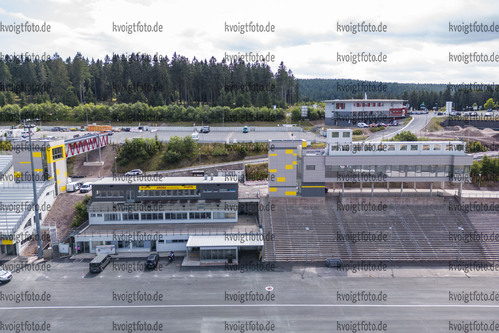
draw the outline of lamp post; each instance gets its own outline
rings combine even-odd
[[[461,255],[460,251],[461,253],[460,249],[461,247],[461,242],[458,238],[458,261],[460,261],[460,253]],[[458,229],[461,233],[461,235],[464,231],[465,230],[461,227],[458,227]]]
[[[39,209],[37,197],[37,191],[35,179],[35,175],[33,157],[32,146],[31,133],[31,129],[35,125],[26,125],[23,127],[28,129],[29,145],[29,149],[32,178],[33,193],[33,197],[35,212],[35,220],[37,236],[37,249],[38,259],[43,258],[43,252],[42,245],[41,232],[39,216]]]
[[[390,263],[392,260],[392,233],[393,231],[391,226],[389,227],[390,233],[390,243],[389,258]]]
[[[308,235],[309,227],[305,227],[306,235],[306,260],[304,269],[302,275],[302,280],[304,277],[305,270],[308,262]]]
[[[479,175],[479,190],[481,186],[481,173],[477,174]]]
[[[115,156],[114,160],[115,158],[115,177],[117,177],[117,157]]]

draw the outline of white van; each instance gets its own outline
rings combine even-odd
[[[199,140],[199,136],[198,132],[195,132],[191,134],[192,140],[193,138],[196,142],[197,141]]]
[[[82,183],[80,182],[69,182],[67,185],[67,192],[75,192],[79,190],[82,185]]]

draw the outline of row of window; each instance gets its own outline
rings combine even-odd
[[[222,212],[172,212],[160,213],[156,212],[152,213],[107,213],[101,214],[91,213],[89,217],[104,217],[104,221],[108,222],[123,221],[134,221],[157,220],[205,220],[218,219],[232,219],[236,217],[236,212]]]
[[[356,144],[347,144],[343,145],[339,144],[335,144],[330,146],[330,151],[397,151],[441,151],[445,148],[445,151],[464,151],[465,149],[464,144],[442,144],[438,143],[408,144],[394,144],[386,143],[375,145],[377,144],[369,144],[360,143]],[[332,137],[338,137],[337,135]],[[336,132],[331,132],[334,134]],[[398,149],[395,148],[398,146]]]
[[[181,190],[140,190],[136,193],[138,197],[199,197],[201,194],[201,192],[198,188],[197,190],[192,189],[190,190],[186,189]],[[125,190],[95,190],[95,198],[123,198],[125,195]],[[235,192],[235,189],[219,188],[221,189],[206,189],[202,191],[204,193],[218,193]]]
[[[469,174],[471,166],[455,166],[453,167],[449,165],[366,165],[342,166],[326,165],[325,170],[325,174],[326,178],[331,178],[344,177],[350,175],[359,175],[363,174],[378,175],[385,175],[389,177],[449,177],[456,174],[463,175]]]

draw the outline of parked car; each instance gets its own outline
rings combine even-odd
[[[201,129],[201,133],[209,133],[210,131],[210,126],[203,126]]]
[[[461,116],[461,112],[455,112],[456,117],[457,116]]]
[[[249,131],[249,130],[247,126],[244,126],[243,129],[243,133],[248,133]]]
[[[340,267],[342,266],[342,262],[341,258],[327,258],[326,261],[326,266],[329,267]]]
[[[397,126],[400,124],[395,120],[394,120],[387,125],[391,126]]]
[[[474,116],[478,116],[478,113],[477,112],[473,112],[472,111],[471,116],[476,117]]]
[[[442,116],[440,115],[444,115],[444,113],[440,111],[436,113],[438,114],[436,115]]]
[[[0,267],[0,283],[5,283],[9,282],[12,278],[13,277],[11,272]]]
[[[59,127],[53,127],[51,130],[51,131],[58,132],[62,129]]]
[[[154,269],[157,267],[160,257],[158,253],[151,253],[147,258],[146,267],[149,269]]]
[[[91,191],[92,189],[92,184],[90,183],[87,183],[83,184],[80,188],[80,193],[87,193]]]
[[[134,169],[130,171],[126,173],[125,172],[125,176],[132,176],[143,175],[143,171],[139,169]]]
[[[365,123],[361,122],[356,125],[360,128],[366,128],[370,126]]]
[[[378,123],[377,127],[386,127],[388,126],[384,123]]]
[[[377,127],[378,126],[377,123],[373,123],[369,124],[369,127]]]
[[[83,184],[82,182],[71,182],[67,184],[66,192],[74,192],[79,191]]]
[[[491,117],[493,115],[492,112],[487,112],[483,115],[486,117]]]
[[[196,141],[200,140],[199,139],[199,134],[198,132],[194,132],[191,134],[191,138]]]

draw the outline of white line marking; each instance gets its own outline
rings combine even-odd
[[[224,307],[327,307],[331,308],[352,307],[391,308],[399,307],[402,308],[468,308],[479,308],[488,309],[499,308],[499,305],[491,305],[465,304],[461,305],[449,304],[204,304],[181,304],[177,305],[174,304],[170,305],[99,305],[77,306],[37,306],[29,307],[25,306],[15,307],[0,307],[0,310],[53,310],[76,309],[101,309],[152,308],[194,308],[213,307],[211,308]]]

